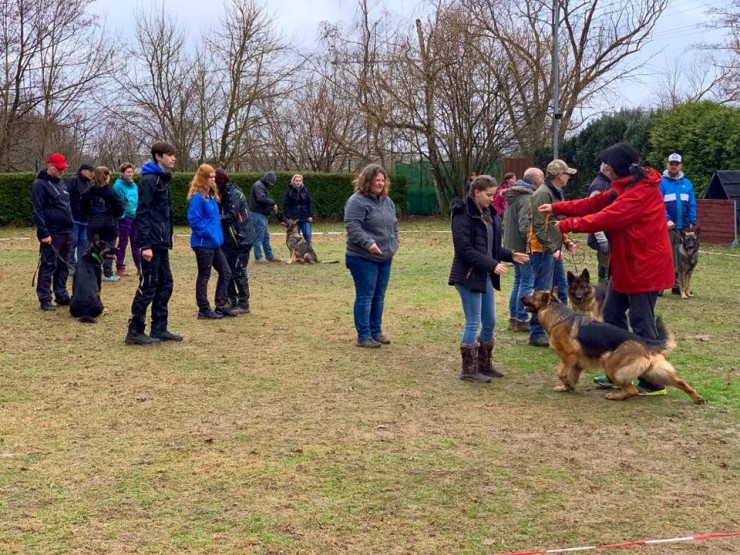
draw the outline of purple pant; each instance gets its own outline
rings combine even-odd
[[[141,252],[138,243],[138,225],[133,218],[127,216],[119,221],[119,233],[118,248],[116,258],[116,269],[125,268],[125,259],[126,249],[130,241],[133,260],[137,270],[141,268]]]

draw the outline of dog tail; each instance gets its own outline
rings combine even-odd
[[[658,338],[654,340],[646,340],[649,352],[654,353],[667,354],[676,348],[675,336],[667,327],[659,315],[656,319],[656,327],[658,335]]]
[[[96,318],[93,317],[88,315],[83,316],[79,317],[79,321],[82,323],[89,323],[93,324],[96,323]]]

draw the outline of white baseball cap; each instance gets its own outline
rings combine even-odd
[[[673,153],[669,155],[668,160],[669,163],[673,162],[682,163],[682,158],[680,154],[676,153]]]

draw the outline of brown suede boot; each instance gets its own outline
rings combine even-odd
[[[477,361],[478,371],[482,374],[486,376],[499,378],[504,377],[504,373],[492,366],[492,353],[495,345],[495,341],[480,341],[479,344],[477,354]]]
[[[460,349],[462,357],[462,371],[460,377],[461,380],[479,383],[491,383],[491,378],[480,373],[477,368],[476,349],[475,345],[460,344]]]

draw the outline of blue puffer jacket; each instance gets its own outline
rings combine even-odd
[[[666,207],[666,215],[667,221],[673,221],[676,225],[676,229],[681,230],[696,224],[696,200],[692,184],[681,171],[676,179],[669,176],[667,170],[662,175],[660,188]]]
[[[187,219],[192,231],[190,244],[192,248],[205,248],[216,249],[222,246],[223,240],[223,233],[220,218],[220,212],[218,203],[214,197],[205,197],[201,194],[196,194],[189,200]]]

